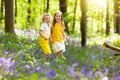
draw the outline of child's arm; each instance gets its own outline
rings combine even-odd
[[[65,39],[69,39],[69,38],[65,33],[64,31],[63,34],[63,38]]]
[[[41,29],[39,32],[39,33],[41,36],[47,40],[48,39],[45,35]]]
[[[53,40],[51,36],[50,37],[49,39],[52,44]]]

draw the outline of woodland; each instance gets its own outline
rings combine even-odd
[[[120,0],[0,0],[0,80],[120,80]],[[41,19],[43,14],[46,12],[50,13],[53,18],[55,11],[62,11],[65,24],[65,32],[69,38],[65,42],[66,50],[63,55],[67,58],[65,60],[57,58],[55,52],[48,58],[43,55],[38,41],[39,34],[39,30],[42,23]]]

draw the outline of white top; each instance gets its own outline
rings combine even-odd
[[[40,28],[40,30],[42,30],[44,34],[45,37],[49,38],[50,36],[50,32],[51,28],[50,30],[51,25],[46,23],[43,23]]]

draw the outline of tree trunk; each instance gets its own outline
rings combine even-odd
[[[63,17],[66,17],[67,9],[67,5],[66,0],[59,0],[60,10],[63,14]],[[69,34],[70,34],[69,31],[68,24],[65,20],[65,31]]]
[[[46,12],[49,12],[49,0],[47,0]]]
[[[106,35],[109,35],[110,34],[110,30],[109,19],[109,0],[106,0],[107,7],[106,10],[107,15],[106,16]]]
[[[120,13],[119,9],[120,3],[119,4],[120,1],[118,0],[114,0],[114,4],[115,16],[115,32],[119,34],[120,34]]]
[[[81,0],[81,37],[82,37],[81,41],[81,45],[83,48],[86,44],[86,32],[87,22],[86,9],[86,0]]]
[[[28,10],[27,21],[28,25],[30,22],[31,14],[31,10],[30,6],[31,4],[31,0],[28,0],[28,5],[29,3]]]
[[[1,0],[1,9],[0,18],[0,22],[3,18],[3,8],[4,4],[3,6],[4,0]]]
[[[73,20],[72,33],[74,33],[75,26],[76,16],[76,10],[77,4],[77,0],[75,0],[74,13]]]
[[[5,32],[7,33],[11,33],[15,34],[14,27],[14,13],[13,15],[14,10],[13,5],[13,0],[5,0]]]
[[[17,19],[17,0],[15,0],[15,23],[17,23],[16,17]]]

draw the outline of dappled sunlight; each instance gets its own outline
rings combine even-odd
[[[106,0],[90,0],[90,2],[88,3],[90,3],[97,6],[99,8],[106,8]]]

